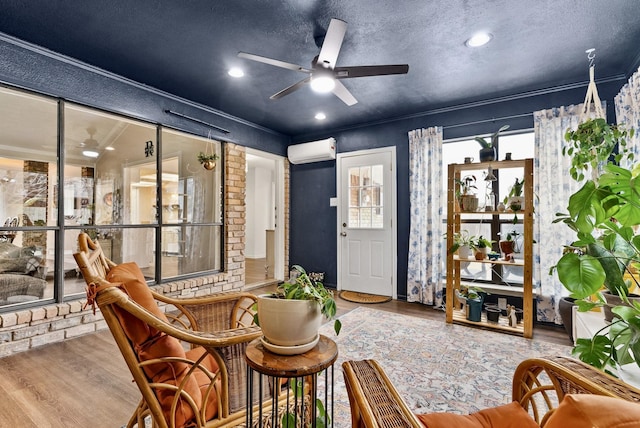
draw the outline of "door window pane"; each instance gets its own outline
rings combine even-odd
[[[349,168],[349,222],[348,227],[353,228],[383,228],[384,221],[383,210],[383,164],[372,165]]]

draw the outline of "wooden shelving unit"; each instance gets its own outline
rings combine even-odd
[[[491,167],[495,170],[514,168],[522,169],[525,181],[524,188],[524,209],[514,214],[523,220],[523,258],[515,262],[500,260],[476,260],[475,258],[461,259],[456,255],[447,252],[446,296],[446,323],[458,323],[487,328],[531,338],[533,333],[533,251],[533,158],[522,160],[498,161],[463,164],[450,164],[448,168],[447,238],[447,249],[452,247],[454,233],[461,231],[461,220],[466,216],[485,216],[490,217],[515,213],[498,211],[481,211],[467,212],[461,211],[456,199],[457,180],[461,179],[461,173],[468,171],[475,171]],[[521,266],[523,270],[523,287],[511,287],[498,284],[478,284],[493,294],[511,296],[522,296],[523,304],[523,320],[515,327],[510,327],[503,317],[496,323],[488,322],[484,313],[480,322],[474,322],[466,319],[466,314],[459,309],[460,305],[455,296],[455,290],[460,288],[466,282],[461,279],[461,263],[485,263],[495,265]]]

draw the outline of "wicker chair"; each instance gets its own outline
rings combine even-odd
[[[566,394],[594,394],[615,397],[640,403],[640,390],[622,382],[586,364],[571,358],[558,356],[551,357],[527,359],[518,366],[513,376],[512,391],[512,399],[517,402],[543,427],[555,408]],[[342,364],[345,381],[351,408],[352,426],[359,428],[408,427],[423,428],[423,426],[410,410],[379,364],[374,359],[361,361],[347,361]]]
[[[253,324],[253,316],[250,309],[256,298],[250,293],[224,293],[198,298],[176,299],[161,295],[146,287],[156,301],[165,304],[166,321],[136,302],[122,288],[122,283],[111,283],[106,280],[110,273],[117,271],[116,264],[105,257],[99,244],[83,233],[79,235],[79,252],[73,255],[88,286],[88,303],[99,307],[142,395],[142,399],[127,425],[145,427],[144,418],[151,417],[154,427],[172,427],[182,406],[187,405],[194,416],[187,422],[189,426],[208,427],[234,426],[244,423],[246,408],[246,368],[244,353],[247,343],[261,336],[260,328]],[[190,359],[190,351],[186,351],[186,358],[162,357],[146,360],[140,357],[140,347],[128,337],[127,326],[122,320],[125,316],[130,320],[143,323],[149,330],[177,339],[195,350],[199,347],[205,351]],[[148,370],[150,364],[187,365],[186,376],[183,381],[163,383],[150,379]],[[187,392],[187,378],[196,376],[197,371],[200,375],[201,403]],[[162,406],[162,395],[170,391],[170,416]],[[216,417],[207,419],[208,406],[217,406]],[[214,372],[205,364],[212,357],[219,369]],[[203,390],[202,376],[203,372],[207,381]]]

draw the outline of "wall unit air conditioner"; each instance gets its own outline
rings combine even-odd
[[[288,159],[293,164],[300,164],[323,161],[330,160],[334,160],[336,156],[336,142],[335,138],[332,137],[322,140],[299,144],[288,146]]]

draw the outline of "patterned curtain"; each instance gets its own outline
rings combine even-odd
[[[537,301],[537,321],[551,322],[558,324],[562,323],[558,310],[558,303],[561,297],[568,294],[558,279],[556,274],[549,275],[549,270],[562,256],[563,246],[575,240],[575,233],[562,223],[552,224],[557,212],[567,212],[569,196],[581,188],[582,184],[573,180],[568,173],[571,165],[571,158],[562,155],[562,147],[564,143],[564,134],[569,129],[577,129],[582,105],[577,106],[573,105],[534,112],[535,147],[534,166],[535,220],[534,225],[534,237],[536,241],[534,255],[534,289],[538,290]]]
[[[410,228],[407,281],[407,301],[438,306],[442,305],[443,246],[444,246],[442,217],[445,204],[442,189],[443,172],[442,167],[442,127],[434,127],[426,129],[419,129],[409,132],[409,166]]]
[[[629,147],[633,149],[636,160],[640,159],[640,67],[631,77],[626,85],[624,85],[614,100],[615,102],[616,118],[618,124],[625,124],[627,127],[635,129],[635,135],[629,142]]]

